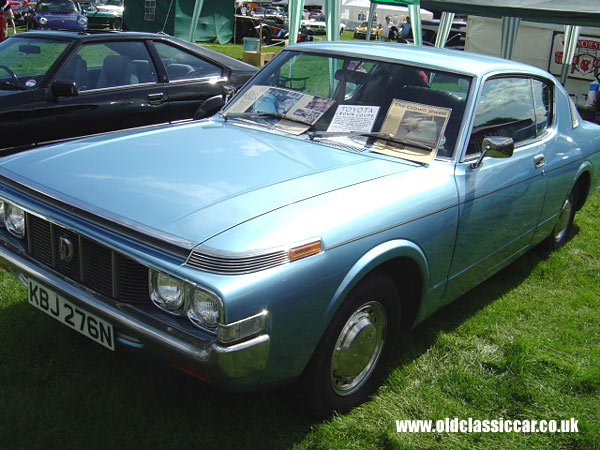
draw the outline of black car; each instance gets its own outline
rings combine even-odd
[[[0,148],[4,154],[37,144],[73,137],[120,129],[193,118],[203,100],[222,94],[224,86],[239,87],[257,71],[255,67],[221,54],[166,35],[132,32],[96,32],[31,31],[11,36],[0,44]]]

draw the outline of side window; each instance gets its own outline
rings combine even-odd
[[[156,71],[144,43],[140,41],[91,43],[85,44],[70,58],[57,77],[57,81],[70,82],[75,82],[79,91],[140,84],[157,81]]]
[[[552,123],[553,91],[551,85],[539,80],[534,79],[532,82],[535,110],[537,136],[543,135]]]
[[[510,137],[514,140],[515,146],[524,141],[536,137],[536,120],[530,79],[522,78],[499,78],[489,80],[485,84],[477,105],[473,128],[466,155],[480,154],[483,138],[490,136]]]
[[[155,46],[164,65],[168,75],[169,81],[193,79],[221,76],[222,72],[222,68],[199,57],[186,52],[182,50],[162,42],[155,42]]]

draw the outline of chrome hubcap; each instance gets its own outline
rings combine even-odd
[[[569,198],[567,198],[562,208],[558,219],[554,229],[555,231],[554,238],[556,242],[562,240],[564,236],[567,231],[569,220],[573,206]]]
[[[345,324],[336,342],[331,361],[330,380],[333,390],[339,395],[350,395],[359,389],[366,381],[373,371],[381,354],[385,340],[387,321],[385,309],[382,304],[376,301],[370,301],[359,307],[350,317]]]

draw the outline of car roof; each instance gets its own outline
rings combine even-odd
[[[28,31],[14,36],[17,37],[34,37],[52,39],[79,40],[112,39],[118,40],[124,37],[131,38],[162,38],[170,40],[175,40],[170,36],[166,35],[142,32],[130,32],[99,30],[72,31],[60,30],[41,30],[39,31]]]
[[[24,39],[31,38],[54,39],[73,41],[121,41],[124,39],[144,39],[161,40],[171,42],[214,61],[231,69],[243,72],[253,72],[258,71],[256,67],[216,51],[165,34],[141,32],[121,31],[90,30],[82,31],[69,31],[48,30],[44,31],[29,31],[12,35],[8,39]]]
[[[498,71],[507,72],[527,72],[535,75],[549,77],[546,71],[518,62],[490,56],[457,50],[392,43],[341,41],[331,42],[319,41],[291,45],[286,49],[291,50],[343,54],[341,55],[380,59],[443,70],[473,76],[480,76]]]

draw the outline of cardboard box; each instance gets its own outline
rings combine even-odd
[[[256,66],[260,67],[264,66],[265,63],[269,61],[274,57],[275,53],[273,52],[251,52],[243,51],[243,61]]]

